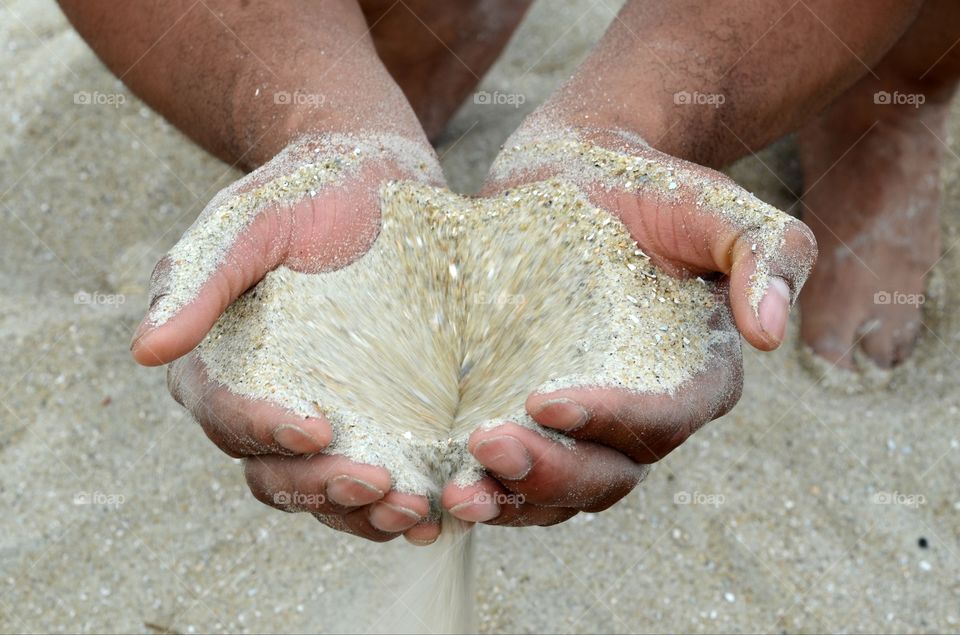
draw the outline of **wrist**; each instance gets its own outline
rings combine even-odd
[[[594,102],[575,86],[569,86],[555,108],[548,106],[544,113],[555,124],[578,132],[579,137],[602,146],[616,144],[627,135],[634,135],[655,149],[670,155],[703,165],[714,165],[716,161],[709,139],[714,138],[719,121],[714,119],[714,113],[702,113],[673,104],[674,93],[682,96],[690,93],[683,91],[668,92],[664,86],[633,92],[604,91],[611,99],[602,103]]]
[[[264,76],[262,70],[256,70],[238,81],[233,96],[233,133],[228,145],[242,168],[253,169],[270,160],[285,148],[304,138],[338,134],[385,135],[399,136],[427,148],[431,147],[415,115],[399,88],[382,68],[369,68],[372,75],[384,75],[361,83],[354,82],[348,88],[334,80],[327,81],[323,70],[316,78]]]
[[[657,42],[648,42],[647,46],[626,50],[613,49],[602,42],[597,49],[578,69],[574,76],[565,84],[530,118],[532,122],[551,122],[551,126],[576,130],[581,138],[605,145],[628,133],[639,137],[652,147],[667,154],[703,165],[715,167],[726,159],[718,142],[729,135],[720,118],[731,105],[717,83],[704,78],[668,71],[656,54]]]

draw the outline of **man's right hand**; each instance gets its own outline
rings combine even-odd
[[[381,185],[390,180],[410,180],[442,186],[442,174],[433,151],[420,140],[412,141],[393,136],[379,138],[337,135],[302,139],[216,197],[154,271],[149,311],[135,334],[131,349],[136,360],[143,365],[170,364],[167,383],[175,399],[190,411],[213,442],[229,456],[245,459],[245,476],[254,495],[265,504],[290,511],[308,511],[329,526],[377,541],[387,541],[402,533],[414,543],[430,542],[439,534],[439,522],[427,520],[430,511],[428,498],[391,491],[391,475],[381,467],[358,464],[340,456],[318,454],[333,440],[330,424],[321,417],[303,417],[272,403],[241,396],[209,378],[202,359],[194,350],[229,305],[279,265],[309,273],[345,267],[364,254],[377,238],[380,220],[379,199]],[[331,155],[346,157],[339,175],[290,203],[260,205],[246,220],[224,206],[238,197],[290,178]],[[295,510],[290,505],[294,492],[299,504]]]

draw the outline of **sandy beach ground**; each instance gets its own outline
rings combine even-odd
[[[189,142],[129,94],[97,61],[50,0],[0,0],[0,346],[0,631],[266,632],[387,630],[408,546],[371,544],[324,528],[307,515],[286,515],[258,504],[246,490],[239,464],[219,452],[167,394],[163,369],[139,369],[128,356],[129,337],[146,304],[146,284],[154,262],[170,247],[213,194],[238,175]],[[960,235],[960,144],[949,142],[943,215],[945,256],[937,268],[945,290],[927,301],[924,336],[913,361],[880,390],[845,396],[802,365],[793,339],[772,355],[745,351],[746,388],[734,412],[706,427],[656,468],[643,486],[610,511],[545,529],[479,529],[479,593],[482,629],[489,632],[957,631],[960,626],[960,415],[960,285]],[[540,1],[482,88],[522,96],[523,105],[467,103],[449,129],[440,150],[453,189],[468,192],[476,188],[497,148],[517,123],[564,78],[614,17],[614,0]],[[799,180],[790,140],[732,168],[734,176],[769,202],[790,209]],[[952,139],[960,127],[960,107],[951,121]]]

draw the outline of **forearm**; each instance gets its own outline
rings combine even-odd
[[[145,3],[104,0],[59,0],[66,15],[108,67],[140,97],[208,151],[226,160],[250,169],[264,163],[298,135],[311,131],[352,132],[363,130],[390,132],[419,139],[424,135],[402,93],[378,59],[363,16],[354,0],[276,0],[266,3],[235,0],[207,0],[201,3],[184,0]]]
[[[661,151],[706,165],[720,166],[795,129],[875,65],[914,19],[919,3],[894,0],[809,0],[805,2],[722,0],[706,3],[695,0],[631,0],[571,80],[543,107],[541,119],[580,129],[615,128],[637,133]]]

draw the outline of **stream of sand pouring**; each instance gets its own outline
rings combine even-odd
[[[477,631],[476,613],[474,609],[474,567],[475,537],[471,525],[444,512],[441,520],[443,529],[437,541],[428,547],[414,549],[412,554],[404,560],[404,579],[410,580],[410,586],[403,590],[395,603],[400,609],[393,611],[399,616],[392,622],[385,625],[391,632],[412,633],[473,633]]]

